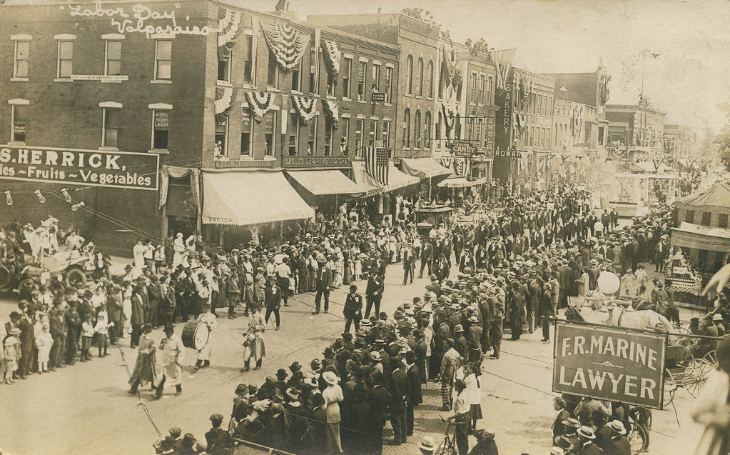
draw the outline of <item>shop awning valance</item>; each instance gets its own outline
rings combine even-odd
[[[225,124],[229,115],[230,111],[237,96],[238,90],[237,88],[229,87],[216,87],[216,98],[214,104],[214,110],[217,124],[221,125]]]
[[[257,122],[261,122],[266,114],[273,104],[274,94],[267,92],[262,92],[248,91],[250,92],[245,92],[245,94],[249,107],[254,115],[254,117]]]
[[[303,170],[301,171],[287,171],[288,175],[292,178],[307,191],[315,196],[336,195],[347,195],[357,197],[365,195],[369,188],[355,183],[338,170]]]
[[[685,222],[682,222],[678,228],[672,228],[671,245],[675,246],[712,251],[730,253],[730,229],[703,226]]]
[[[326,115],[332,119],[335,130],[337,127],[339,116],[339,108],[338,104],[336,100],[329,100],[325,99],[321,101]]]
[[[486,183],[486,178],[481,178],[470,180],[464,177],[453,176],[446,179],[439,183],[438,186],[442,188],[462,188],[471,187],[479,185]]]
[[[426,158],[406,159],[402,159],[403,166],[403,170],[406,174],[423,179],[448,175],[452,172],[431,158]]]
[[[325,62],[328,72],[332,75],[338,75],[340,68],[341,52],[338,47],[336,42],[324,39],[322,41],[322,47],[324,51],[325,58]]]
[[[317,98],[308,98],[303,96],[297,95],[292,94],[291,97],[295,108],[303,122],[305,126],[316,116],[317,112]]]
[[[389,177],[387,186],[382,186],[374,179],[367,174],[364,161],[353,161],[352,163],[355,182],[359,184],[364,184],[381,190],[376,192],[388,192],[403,188],[410,185],[414,185],[419,183],[419,178],[408,175],[400,171],[390,162],[388,171]]]
[[[222,8],[221,8],[219,12],[218,31],[218,53],[219,59],[226,59],[230,54],[231,50],[234,46],[236,40],[243,30],[242,21],[242,13]]]
[[[297,29],[286,24],[272,24],[261,22],[261,26],[270,49],[280,66],[286,70],[294,68],[299,62],[310,39],[308,35],[306,35]]]
[[[234,172],[212,172],[203,172],[203,203],[202,220],[204,224],[244,226],[283,221],[314,218],[315,210],[307,204],[290,184],[282,172],[248,171]]]

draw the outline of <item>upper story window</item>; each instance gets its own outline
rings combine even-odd
[[[302,88],[301,85],[302,80],[301,79],[302,60],[301,57],[296,66],[292,68],[291,73],[291,91],[301,91]]]
[[[419,57],[417,65],[418,84],[417,87],[417,96],[423,96],[424,76],[424,64],[423,59]]]
[[[253,65],[255,53],[254,52],[254,39],[252,34],[246,33],[244,36],[244,50],[245,54],[244,63],[244,82],[248,83],[252,83],[254,80],[254,65]]]
[[[412,94],[413,82],[413,59],[411,55],[407,56],[406,69],[406,94]]]
[[[342,73],[342,98],[350,98],[351,96],[350,90],[351,90],[352,61],[352,58],[348,57],[343,58],[343,63],[341,71]]]
[[[318,45],[310,44],[310,86],[309,88],[310,94],[318,93],[319,83],[319,50]]]
[[[171,58],[172,40],[166,39],[157,39],[155,42],[155,67],[154,80],[171,80]]]
[[[11,121],[10,142],[15,143],[26,143],[26,133],[28,118],[28,109],[29,101],[21,99],[9,100],[11,111]]]
[[[218,62],[218,74],[217,81],[221,82],[231,83],[231,72],[232,52],[230,52],[224,56],[219,55]]]
[[[157,150],[164,151],[168,150],[170,122],[169,121],[169,114],[172,109],[172,105],[159,103],[160,104],[151,104],[147,106],[152,110],[152,125],[151,144],[152,150]]]
[[[410,109],[406,108],[404,112],[403,133],[402,143],[403,147],[410,147],[410,127],[411,129],[410,120]]]
[[[374,91],[380,91],[380,80],[381,70],[381,66],[382,65],[373,63],[372,68],[372,81],[371,83],[373,92]]]
[[[393,67],[387,66],[386,69],[383,91],[385,95],[385,103],[390,103],[392,99],[392,85],[394,69]]]
[[[99,104],[102,109],[102,140],[101,147],[104,148],[119,149],[120,120],[120,116],[122,105],[121,103],[109,102],[101,103]]]
[[[431,98],[433,97],[434,77],[434,70],[433,61],[429,60],[427,71],[428,82],[427,87],[427,96]]]
[[[27,79],[29,74],[29,50],[32,37],[28,35],[15,35],[10,38],[14,41],[14,53],[13,74],[13,78]]]
[[[473,72],[472,71],[471,76],[470,87],[471,93],[469,102],[472,103],[476,103],[477,101],[477,73]]]
[[[358,101],[365,101],[366,99],[365,89],[367,70],[367,62],[359,61],[358,80],[358,89],[357,87],[358,95]]]
[[[482,74],[481,76],[480,74],[479,86],[478,104],[484,104],[485,102],[485,93],[486,79],[486,75]]]
[[[273,53],[269,52],[268,66],[267,75],[267,86],[273,88],[278,88],[279,80],[279,75],[278,64],[275,57]]]
[[[112,35],[101,35],[105,42],[105,62],[104,67],[105,75],[121,75],[121,63],[122,41],[125,37],[124,35],[110,34]]]
[[[58,50],[57,55],[57,72],[56,79],[70,79],[73,73],[73,50],[74,40],[77,38],[73,35],[57,35],[54,37],[57,41],[57,46]]]

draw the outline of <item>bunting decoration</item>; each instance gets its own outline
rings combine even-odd
[[[591,165],[595,165],[596,159],[597,158],[592,156],[590,157],[589,158],[589,159],[591,163]]]
[[[372,147],[365,147],[365,153],[364,153],[366,173],[380,184],[387,187],[389,180],[389,153],[387,149]]]
[[[235,44],[235,42],[243,30],[242,23],[242,13],[221,8],[219,13],[218,30],[218,53],[219,59],[224,59],[228,57]]]
[[[456,175],[463,176],[467,175],[468,167],[468,162],[466,158],[454,158],[454,170]]]
[[[563,164],[565,163],[565,161],[570,157],[567,155],[561,155],[561,159]]]
[[[301,119],[304,125],[308,125],[310,121],[314,118],[317,112],[317,98],[309,98],[302,96],[291,94],[293,104]]]
[[[450,137],[450,133],[454,126],[455,118],[455,113],[451,108],[447,109],[447,107],[443,102],[441,105],[444,121],[446,128],[446,138]]]
[[[338,47],[336,42],[324,39],[323,38],[321,46],[324,50],[325,60],[326,67],[328,72],[333,76],[338,74],[340,69],[341,52]]]
[[[258,122],[262,121],[266,113],[271,107],[273,103],[273,93],[263,92],[255,92],[251,91],[245,93],[249,106],[254,115],[255,120]]]
[[[454,66],[445,48],[446,47],[442,47],[442,58],[441,73],[441,77],[444,82],[445,86],[451,85],[455,70]]]
[[[339,108],[338,104],[336,100],[329,100],[325,99],[321,101],[326,115],[332,119],[335,130],[337,130],[338,125],[339,113]]]
[[[506,90],[506,86],[510,70],[516,51],[515,49],[507,49],[509,50],[491,51],[489,54],[495,66],[497,78],[496,85],[498,89],[502,91]]]
[[[217,125],[224,125],[226,122],[233,104],[237,96],[238,89],[230,87],[216,87],[216,97],[214,105],[214,109]]]
[[[451,165],[453,161],[453,158],[449,156],[443,156],[440,161],[441,165],[446,168],[449,169],[451,168]]]
[[[261,22],[261,28],[263,29],[265,38],[272,52],[280,66],[286,70],[290,70],[298,64],[310,40],[309,36],[304,34],[297,29],[292,27],[287,24],[270,24]]]

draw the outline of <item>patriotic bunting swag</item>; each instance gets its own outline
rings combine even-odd
[[[326,115],[332,119],[334,128],[336,130],[338,126],[339,112],[339,108],[336,100],[322,100],[322,104],[324,108]]]
[[[365,163],[366,173],[380,184],[384,186],[388,186],[389,168],[389,154],[387,149],[371,147],[365,147]]]
[[[216,98],[214,104],[214,110],[217,124],[222,125],[226,123],[228,117],[234,101],[236,99],[238,90],[231,87],[216,87]]]
[[[286,24],[269,24],[261,22],[261,26],[264,32],[265,38],[271,50],[280,66],[286,70],[290,70],[298,64],[309,41],[309,36],[305,35],[298,30]]]
[[[317,98],[307,98],[303,96],[295,95],[291,95],[294,106],[303,122],[306,126],[313,119],[317,112]]]
[[[453,159],[452,157],[442,157],[440,162],[442,166],[450,170]]]
[[[246,97],[250,108],[254,115],[255,120],[258,122],[262,121],[266,113],[271,107],[273,103],[273,94],[265,92],[246,92]]]
[[[218,31],[218,55],[220,59],[224,59],[228,58],[236,40],[243,30],[241,21],[242,17],[242,13],[228,10],[221,8],[219,14]]]
[[[456,175],[463,176],[467,175],[468,167],[468,162],[466,158],[455,158],[454,161],[454,170]]]
[[[339,73],[340,67],[341,52],[338,47],[336,42],[324,39],[322,41],[322,48],[324,49],[325,61],[328,72],[332,75],[336,75]]]

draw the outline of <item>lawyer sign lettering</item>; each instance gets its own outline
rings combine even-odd
[[[143,153],[119,152],[105,152],[93,150],[62,149],[58,148],[13,146],[0,145],[0,179],[31,181],[133,189],[158,190],[159,155]]]
[[[614,327],[598,327],[577,325],[559,322],[556,327],[554,354],[553,387],[554,392],[593,397],[599,399],[622,402],[641,406],[661,409],[662,401],[666,335],[630,331]]]

